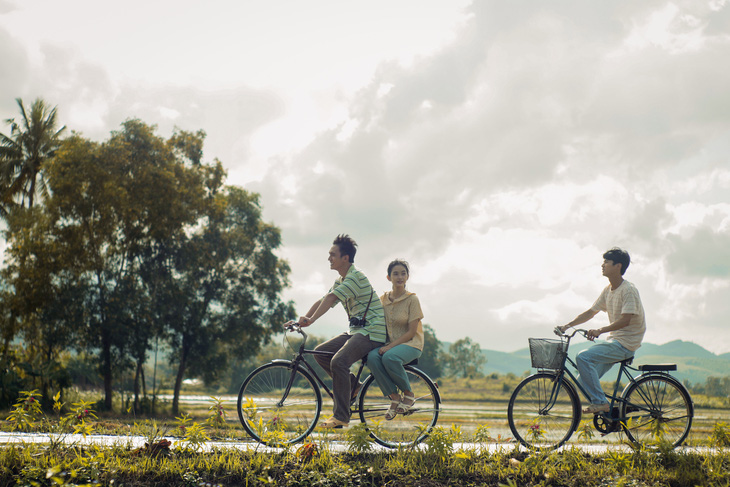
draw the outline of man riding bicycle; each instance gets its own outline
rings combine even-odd
[[[383,345],[386,341],[386,330],[383,306],[366,276],[353,265],[357,244],[349,235],[339,235],[334,241],[329,253],[330,268],[338,272],[340,276],[326,295],[321,299],[314,303],[306,315],[299,318],[298,322],[301,327],[309,326],[334,306],[341,302],[347,311],[350,322],[349,330],[316,347],[315,350],[333,352],[335,356],[323,355],[315,355],[315,359],[333,380],[334,411],[332,417],[319,424],[324,428],[331,428],[345,426],[349,423],[351,413],[350,402],[357,395],[360,385],[350,370],[351,365],[365,356],[372,350]]]
[[[632,357],[641,344],[646,328],[644,312],[638,291],[633,284],[622,278],[630,263],[630,256],[625,250],[615,247],[603,254],[602,274],[609,279],[609,284],[603,291],[591,308],[577,316],[573,321],[558,328],[563,332],[570,328],[589,321],[600,311],[607,311],[610,325],[600,328],[588,330],[587,338],[592,341],[604,333],[610,333],[608,342],[599,343],[577,354],[576,361],[580,381],[588,394],[591,404],[582,412],[596,414],[609,411],[609,404],[600,384],[600,379],[615,363]]]

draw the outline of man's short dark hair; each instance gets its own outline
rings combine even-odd
[[[630,257],[628,253],[624,250],[618,247],[614,247],[603,254],[603,259],[612,261],[615,264],[622,264],[621,271],[622,276],[626,271],[630,264]]]
[[[337,245],[339,249],[341,256],[345,255],[349,255],[349,262],[354,263],[356,251],[357,251],[357,244],[348,234],[342,234],[337,236],[333,242],[333,245]]]

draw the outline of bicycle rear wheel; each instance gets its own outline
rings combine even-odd
[[[657,375],[647,375],[639,378],[636,382],[629,385],[622,394],[624,401],[621,407],[624,431],[631,442],[644,443],[654,440],[663,439],[669,442],[675,447],[681,444],[686,438],[690,430],[694,411],[692,402],[689,394],[682,384],[672,377]]]
[[[386,447],[393,448],[418,444],[426,438],[436,424],[439,416],[441,399],[437,386],[423,371],[411,366],[405,366],[406,373],[416,398],[416,402],[413,408],[404,414],[398,414],[393,420],[387,420],[383,417],[390,406],[390,399],[384,396],[371,374],[364,383],[359,402],[359,415],[361,420],[366,426],[372,438],[379,444]]]
[[[243,382],[238,397],[237,409],[239,418],[244,428],[251,437],[261,443],[272,446],[295,443],[305,438],[314,428],[320,415],[322,404],[321,392],[310,374],[305,370],[298,368],[294,371],[292,362],[283,361],[264,365],[253,371]]]
[[[508,420],[510,428],[515,438],[526,447],[539,450],[547,450],[557,448],[567,441],[578,426],[581,417],[580,402],[573,386],[569,383],[561,379],[560,383],[556,384],[556,375],[547,373],[537,373],[525,379],[517,386],[510,399],[508,407]]]

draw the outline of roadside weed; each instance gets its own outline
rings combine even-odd
[[[539,419],[535,419],[530,427],[527,433],[528,439],[532,442],[538,442],[544,435],[545,437],[545,432],[540,423]]]
[[[580,440],[589,441],[593,439],[595,435],[593,425],[591,421],[585,420],[581,422],[581,423],[577,431],[577,438]]]
[[[485,424],[477,426],[475,431],[473,437],[474,442],[479,443],[486,443],[494,441],[490,434],[490,426]]]
[[[454,443],[458,438],[456,435],[457,431],[460,435],[460,430],[452,426],[452,430],[447,430],[440,426],[436,426],[432,430],[430,435],[425,441],[428,447],[428,453],[440,461],[445,462],[451,455],[454,449]]]
[[[206,442],[210,441],[209,437],[206,433],[205,428],[197,422],[193,422],[190,426],[186,428],[185,436],[181,442],[178,442],[178,445],[184,445],[185,449],[189,449],[196,452],[201,451]]]
[[[719,448],[725,448],[730,447],[730,425],[724,422],[717,422],[714,426],[711,434],[709,440],[712,445]]]
[[[179,417],[174,418],[176,421],[175,425],[177,429],[178,435],[185,437],[187,428],[192,424],[192,418],[188,414],[184,413]]]
[[[206,421],[207,424],[215,429],[216,435],[219,430],[225,426],[226,422],[226,413],[223,404],[223,399],[210,396],[210,398],[213,403],[208,409],[209,415]]]
[[[374,441],[370,435],[370,433],[365,423],[359,423],[349,428],[346,432],[347,451],[352,454],[359,454],[371,452]]]
[[[32,430],[44,416],[40,402],[38,398],[39,393],[36,389],[32,391],[21,391],[18,400],[11,410],[9,416],[5,419],[12,424],[11,431],[17,430],[27,432]]]

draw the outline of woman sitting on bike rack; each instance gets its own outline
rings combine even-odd
[[[610,332],[609,342],[595,344],[577,355],[576,360],[580,381],[588,393],[591,404],[582,412],[596,414],[609,411],[609,404],[600,384],[600,379],[615,363],[632,357],[641,344],[646,328],[644,312],[638,291],[633,284],[622,278],[630,263],[629,253],[619,248],[615,247],[603,254],[602,274],[608,278],[610,284],[606,287],[591,308],[579,315],[571,322],[558,328],[563,332],[570,328],[586,322],[591,319],[600,311],[608,312],[609,326],[588,331],[587,338],[592,341],[604,333]]]
[[[399,414],[404,414],[414,407],[416,399],[408,379],[404,366],[420,357],[424,342],[424,336],[421,321],[423,317],[419,301],[415,294],[406,291],[406,283],[409,277],[409,267],[407,261],[395,260],[388,265],[387,279],[392,282],[392,291],[384,293],[381,298],[385,314],[389,343],[370,352],[367,361],[370,369],[384,395],[391,399],[391,406],[385,414],[385,420],[392,420]],[[404,393],[402,397],[398,392],[398,388]]]

